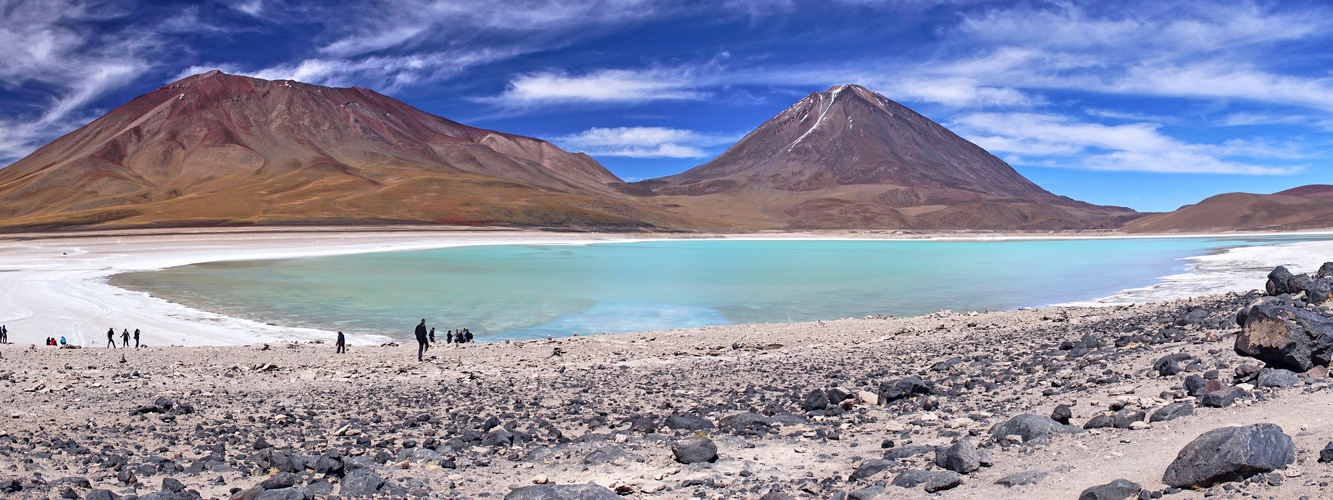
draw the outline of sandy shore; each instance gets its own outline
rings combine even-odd
[[[974,240],[1100,238],[1140,237],[1111,234],[905,234],[892,232],[836,231],[801,233],[766,232],[735,235],[590,233],[475,229],[377,228],[250,228],[193,230],[144,230],[91,233],[67,233],[0,236],[0,323],[9,327],[13,343],[41,344],[47,336],[64,337],[73,345],[104,347],[106,328],[142,330],[145,344],[189,346],[250,344],[263,341],[329,339],[331,332],[264,324],[202,311],[105,284],[103,278],[116,273],[157,269],[202,262],[302,257],[360,253],[433,249],[469,245],[506,244],[582,244],[674,238],[779,239],[901,239]],[[1333,255],[1333,242],[1326,241],[1239,249],[1195,258],[1195,267],[1202,271],[1167,277],[1158,285],[1079,305],[1138,303],[1245,289],[1274,265],[1293,265],[1298,273],[1309,262],[1322,262],[1316,255]],[[354,341],[371,345],[387,339],[359,335]]]

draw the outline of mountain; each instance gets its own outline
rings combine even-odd
[[[689,226],[695,222],[637,203],[607,186],[622,181],[587,155],[570,153],[541,140],[466,126],[419,110],[401,102],[364,88],[332,88],[287,81],[270,81],[215,72],[188,77],[137,98],[0,170],[0,229],[15,230],[79,226],[118,227],[261,224],[353,224],[418,223],[489,224],[620,228]]]
[[[645,203],[734,228],[858,229],[867,228],[902,229],[1042,230],[1113,228],[1139,215],[1128,208],[1096,206],[1049,193],[1017,173],[1003,161],[912,110],[857,85],[842,85],[804,98],[755,129],[717,158],[684,173],[635,183],[612,185],[623,193],[643,198]]]
[[[1148,215],[1125,225],[1126,232],[1144,233],[1245,231],[1250,230],[1299,230],[1333,228],[1333,186],[1323,185],[1307,185],[1272,194],[1228,193],[1210,197],[1196,204],[1182,207],[1172,212]]]

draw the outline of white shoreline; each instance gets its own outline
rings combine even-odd
[[[142,330],[145,345],[232,345],[289,340],[333,339],[331,331],[275,326],[204,311],[105,284],[105,277],[124,272],[145,271],[206,262],[292,258],[504,244],[578,245],[682,239],[701,240],[869,240],[984,241],[1273,236],[1315,236],[1329,233],[1170,235],[1056,235],[974,234],[898,235],[883,233],[769,233],[729,235],[586,233],[564,233],[513,230],[370,229],[286,228],[251,230],[135,231],[78,234],[65,233],[0,236],[0,323],[9,327],[11,343],[39,345],[46,336],[65,337],[70,343],[88,347],[105,346],[105,328]],[[1233,248],[1213,255],[1192,257],[1191,272],[1164,277],[1161,283],[1096,300],[1062,305],[1105,305],[1163,300],[1251,289],[1274,265],[1287,265],[1295,272],[1309,272],[1333,257],[1333,240]],[[381,342],[388,338],[359,335],[349,339],[350,343],[369,344]]]

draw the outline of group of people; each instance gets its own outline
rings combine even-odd
[[[58,341],[53,337],[47,337],[46,341],[46,345],[51,346],[63,346],[67,345],[66,337],[62,336]]]
[[[107,347],[113,348],[117,347],[115,343],[115,335],[114,328],[109,328],[107,335],[108,342]],[[131,335],[128,329],[124,329],[121,335],[122,341],[122,345],[119,347],[128,347]],[[133,333],[133,338],[136,349],[140,347],[140,330],[136,329]]]
[[[415,329],[415,337],[419,344],[418,355],[418,360],[422,362],[424,352],[428,350],[431,344],[436,342],[435,337],[435,328],[432,327],[427,329],[425,319],[422,319]],[[473,335],[468,329],[464,328],[456,330],[449,330],[445,335],[445,343],[451,343],[461,344],[473,341]]]

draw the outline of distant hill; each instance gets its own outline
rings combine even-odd
[[[1003,161],[912,110],[857,85],[842,85],[804,98],[755,129],[717,158],[684,173],[630,184],[615,185],[624,193],[639,196],[647,202],[698,218],[720,219],[737,228],[857,229],[862,228],[919,229],[1048,230],[1114,228],[1139,214],[1127,208],[1096,206],[1049,193],[1022,176]]]
[[[139,97],[0,170],[0,230],[75,227],[207,226],[249,224],[390,224],[414,223],[491,224],[620,228],[692,226],[693,222],[629,200],[606,186],[621,180],[587,155],[569,153],[545,141],[466,126],[424,112],[373,91],[360,88],[332,88],[287,81],[272,81],[213,72],[186,78]]]
[[[1230,193],[1213,196],[1193,205],[1188,205],[1169,213],[1152,214],[1126,224],[1125,231],[1139,233],[1209,232],[1260,230],[1302,230],[1326,228],[1333,228],[1333,186],[1323,185],[1307,185],[1273,194]]]

